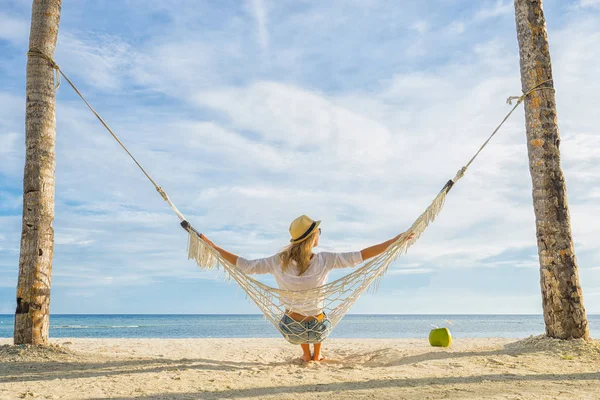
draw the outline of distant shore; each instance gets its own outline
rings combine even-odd
[[[535,399],[539,398],[574,399],[595,399],[600,391],[600,341],[558,341],[537,336],[519,340],[495,338],[455,340],[450,349],[432,348],[424,339],[331,339],[324,343],[325,362],[304,364],[299,358],[299,347],[278,339],[52,339],[49,348],[14,347],[11,339],[0,339],[0,400],[29,399],[172,399],[312,399],[319,397],[353,399]]]

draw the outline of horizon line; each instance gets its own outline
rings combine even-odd
[[[183,313],[179,314],[159,313],[132,313],[128,314],[124,313],[56,313],[49,316],[113,316],[117,315],[126,316],[262,316],[262,313]],[[457,313],[388,313],[349,313],[345,315],[364,316],[543,316],[543,313]],[[600,313],[588,313],[587,316],[600,316]],[[0,316],[14,316],[14,314],[0,313]]]

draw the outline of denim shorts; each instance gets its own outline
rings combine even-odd
[[[315,319],[310,321],[303,322],[297,321],[285,314],[279,322],[279,328],[285,339],[292,344],[309,344],[320,343],[328,337],[331,331],[332,327],[331,321],[326,317],[323,320],[319,321]]]

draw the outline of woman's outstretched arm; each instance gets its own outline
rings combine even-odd
[[[274,265],[277,265],[279,259],[278,255],[272,257],[253,260],[247,260],[227,251],[216,245],[204,235],[200,233],[200,238],[211,247],[218,251],[223,258],[238,269],[247,274],[265,274],[273,272]]]
[[[204,235],[200,233],[200,238],[206,243],[218,251],[223,258],[235,266],[237,263],[239,257],[238,256],[223,249],[216,245]]]
[[[376,256],[382,253],[404,233],[401,233],[395,237],[384,242],[364,249],[360,251],[363,261]],[[414,237],[414,233],[410,233],[406,240],[412,239]]]

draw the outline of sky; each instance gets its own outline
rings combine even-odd
[[[421,2],[372,0],[292,1],[254,0],[196,2],[168,0],[64,1],[55,60],[194,226],[219,245],[248,259],[272,255],[288,244],[288,224],[301,213],[323,221],[320,251],[353,251],[381,242],[407,229],[446,183],[471,157],[509,110],[506,98],[521,93],[513,1],[430,0]],[[237,286],[214,272],[203,272],[186,255],[187,238],[174,214],[145,177],[64,81],[57,94],[55,243],[52,278],[51,313],[109,313],[259,313]],[[520,107],[451,191],[442,212],[417,243],[393,264],[375,294],[365,293],[351,309],[351,313],[446,314],[541,314],[538,260],[523,111]],[[591,314],[600,313],[600,114],[596,111],[600,89],[600,0],[548,0],[544,2],[552,60],[561,140],[561,161],[567,184],[573,236],[586,309]],[[24,147],[25,69],[32,1],[0,0],[0,313],[14,314],[21,226]],[[260,280],[273,285],[275,280],[265,275]]]

